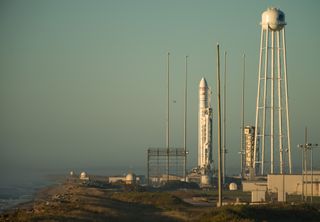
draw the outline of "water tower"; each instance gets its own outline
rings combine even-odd
[[[286,172],[291,173],[291,165],[290,129],[289,114],[288,91],[286,53],[285,30],[285,14],[280,10],[276,8],[269,8],[262,13],[260,51],[258,77],[258,88],[256,104],[255,130],[254,153],[254,169],[256,175],[262,175],[278,173],[282,174]]]

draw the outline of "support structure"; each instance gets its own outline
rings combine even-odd
[[[273,174],[277,172],[283,175],[286,171],[291,174],[292,170],[290,132],[288,93],[287,71],[286,54],[285,31],[285,14],[281,10],[274,8],[268,8],[262,15],[261,30],[260,53],[259,60],[258,83],[258,90],[256,104],[255,133],[254,152],[254,167],[256,175],[265,175],[269,173]]]
[[[149,185],[158,186],[165,183],[169,180],[180,180],[184,179],[185,175],[184,166],[184,162],[186,154],[184,148],[170,148],[168,153],[168,148],[149,148],[147,151],[147,181]],[[170,168],[169,167],[169,171],[167,167],[168,154],[170,160],[169,164]]]
[[[244,162],[244,178],[253,179],[254,175],[253,161],[254,153],[254,140],[255,130],[254,126],[248,126],[244,127],[244,145],[245,143],[244,152],[244,157],[245,155]]]

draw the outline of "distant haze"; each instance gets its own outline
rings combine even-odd
[[[304,127],[308,125],[310,142],[319,143],[320,122],[319,113],[320,109],[319,90],[320,76],[319,69],[320,31],[319,27],[320,15],[320,1],[258,1],[248,0],[240,1],[142,0],[98,1],[72,0],[66,1],[30,0],[26,1],[2,0],[0,6],[0,171],[9,172],[13,169],[74,169],[120,167],[133,170],[146,167],[146,151],[148,147],[165,147],[166,107],[166,53],[171,52],[171,111],[171,146],[183,147],[183,105],[185,56],[189,54],[188,105],[188,168],[195,167],[197,158],[198,83],[203,75],[213,89],[214,133],[214,147],[216,160],[216,62],[215,46],[218,41],[222,51],[228,51],[227,128],[227,169],[234,174],[239,170],[240,113],[242,66],[242,53],[246,53],[247,62],[246,85],[246,125],[254,123],[258,68],[261,13],[270,6],[279,7],[286,15],[287,54],[293,161],[296,170],[300,167],[300,152],[295,144],[304,142]],[[315,164],[319,167],[320,150],[315,152]]]

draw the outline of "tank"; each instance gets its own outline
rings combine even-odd
[[[229,188],[230,191],[233,191],[238,190],[237,184],[235,183],[230,183]]]
[[[125,178],[125,183],[128,184],[133,184],[135,182],[136,178],[134,174],[132,173],[128,173]]]
[[[82,172],[80,175],[80,178],[84,178],[88,176],[87,175],[86,172]]]
[[[267,10],[262,13],[262,18],[261,25],[264,30],[270,29],[273,31],[278,31],[282,29],[286,24],[285,19],[285,14],[280,10],[276,8],[268,8]]]

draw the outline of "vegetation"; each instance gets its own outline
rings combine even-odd
[[[220,208],[216,208],[209,212],[203,214],[199,220],[199,221],[204,222],[212,222],[210,221],[219,222],[223,222],[227,221],[234,222],[289,222],[312,221],[319,221],[320,215],[318,209],[309,205],[281,205],[278,204],[274,205],[263,205],[251,206],[247,205],[239,206],[227,206]]]
[[[168,210],[181,208],[189,206],[190,205],[184,202],[179,198],[171,193],[167,192],[114,192],[111,196],[112,199],[121,201],[126,202],[144,204],[148,205],[152,205],[156,207],[164,210]]]
[[[168,212],[174,212],[174,217],[180,221],[218,222],[285,222],[316,221],[320,221],[320,213],[318,209],[320,209],[320,205],[312,205],[302,204],[298,205],[284,204],[247,205],[225,206],[220,208],[212,207],[198,207],[187,204],[182,200],[183,192],[177,192],[118,192],[112,194],[112,198],[120,201],[138,204],[146,204]],[[197,195],[209,196],[208,192],[194,191],[185,192]],[[232,193],[228,193],[227,199],[230,198]]]
[[[215,207],[217,199],[217,192],[212,190],[206,191],[201,190],[179,189],[172,191],[167,191],[153,190],[148,192],[144,189],[134,186],[125,186],[125,189],[121,186],[117,189],[98,183],[79,184],[77,181],[71,181],[60,185],[47,188],[42,191],[32,203],[0,214],[0,221],[112,221],[150,221],[154,222],[161,221],[174,222],[178,221],[185,222],[189,221],[202,222],[275,222],[320,221],[320,207],[319,198],[314,198],[314,205],[302,204],[277,204],[224,206],[220,208]],[[234,203],[237,198],[241,200],[237,203],[245,204],[243,201],[249,200],[250,194],[239,191],[224,191],[224,203]],[[296,195],[289,198],[297,199]],[[202,197],[205,202],[201,202]],[[197,202],[198,198],[201,203]]]
[[[112,194],[112,198],[118,200],[131,203],[151,205],[163,211],[174,211],[176,216],[180,214],[184,214],[184,218],[180,217],[179,221],[186,221],[217,222],[222,222],[226,221],[235,222],[262,222],[273,221],[277,222],[314,221],[319,221],[320,215],[319,211],[320,207],[319,205],[309,205],[305,204],[301,205],[281,204],[252,205],[224,206],[220,208],[212,207],[197,207],[187,204],[181,199],[184,194],[180,190],[175,192],[120,192]],[[189,196],[191,192],[195,196],[199,195],[210,196],[211,193],[200,191],[189,191]],[[227,199],[231,198],[231,192],[227,193]],[[232,194],[242,195],[238,193],[238,192]],[[246,198],[244,195],[242,198]]]

